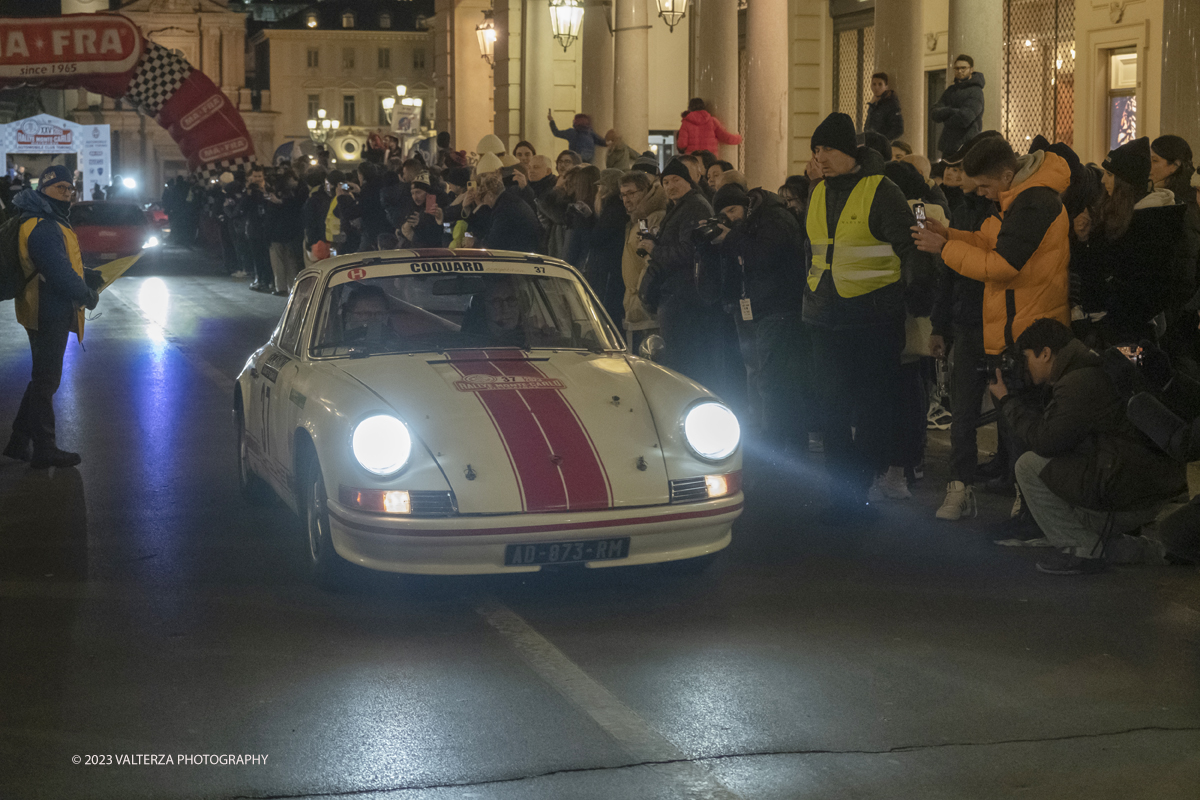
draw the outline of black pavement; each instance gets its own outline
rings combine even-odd
[[[1200,794],[1200,576],[1194,568],[1126,567],[1088,578],[1049,577],[1033,571],[1041,551],[994,547],[986,527],[1004,517],[1009,499],[983,496],[980,519],[953,524],[933,519],[945,482],[945,437],[931,441],[928,475],[909,502],[888,504],[877,526],[853,532],[819,524],[820,456],[805,456],[776,476],[755,475],[730,549],[702,576],[677,576],[657,568],[456,579],[372,575],[358,592],[331,595],[311,585],[299,523],[281,506],[250,508],[238,496],[230,409],[235,374],[278,322],[285,300],[249,291],[199,254],[169,249],[106,291],[81,348],[72,341],[57,405],[60,444],[83,454],[79,468],[38,472],[10,459],[0,463],[0,798],[598,798],[1187,798]],[[11,422],[29,373],[27,341],[7,304],[0,306],[0,421]]]

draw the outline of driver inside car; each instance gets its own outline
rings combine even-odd
[[[345,341],[388,346],[400,345],[400,338],[389,323],[390,311],[386,295],[380,287],[369,285],[359,285],[350,290],[343,306],[343,328]]]
[[[485,312],[487,335],[490,344],[494,346],[543,347],[561,344],[561,338],[554,327],[539,327],[524,311],[516,280],[510,276],[503,276],[488,281],[482,296]]]

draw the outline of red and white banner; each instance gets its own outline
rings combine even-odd
[[[145,39],[136,24],[120,14],[100,13],[44,18],[0,18],[0,88],[23,85],[51,88],[81,88],[110,97],[129,99],[155,118],[177,141],[192,170],[216,170],[253,160],[255,148],[239,111],[209,78],[177,54]],[[72,134],[68,131],[21,131],[16,139],[24,146],[70,147],[61,138]]]

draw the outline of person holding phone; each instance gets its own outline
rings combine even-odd
[[[443,212],[438,203],[438,197],[433,191],[429,174],[423,171],[411,183],[411,196],[416,209],[402,224],[399,232],[404,246],[415,248],[435,248],[443,246]]]

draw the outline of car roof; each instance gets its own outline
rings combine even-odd
[[[471,248],[425,248],[421,249],[401,249],[385,251],[369,251],[332,257],[313,263],[305,272],[315,271],[323,276],[341,268],[359,264],[368,265],[379,262],[402,263],[409,261],[452,260],[490,260],[519,261],[532,264],[546,264],[567,270],[583,281],[583,276],[576,268],[563,260],[528,252]]]

